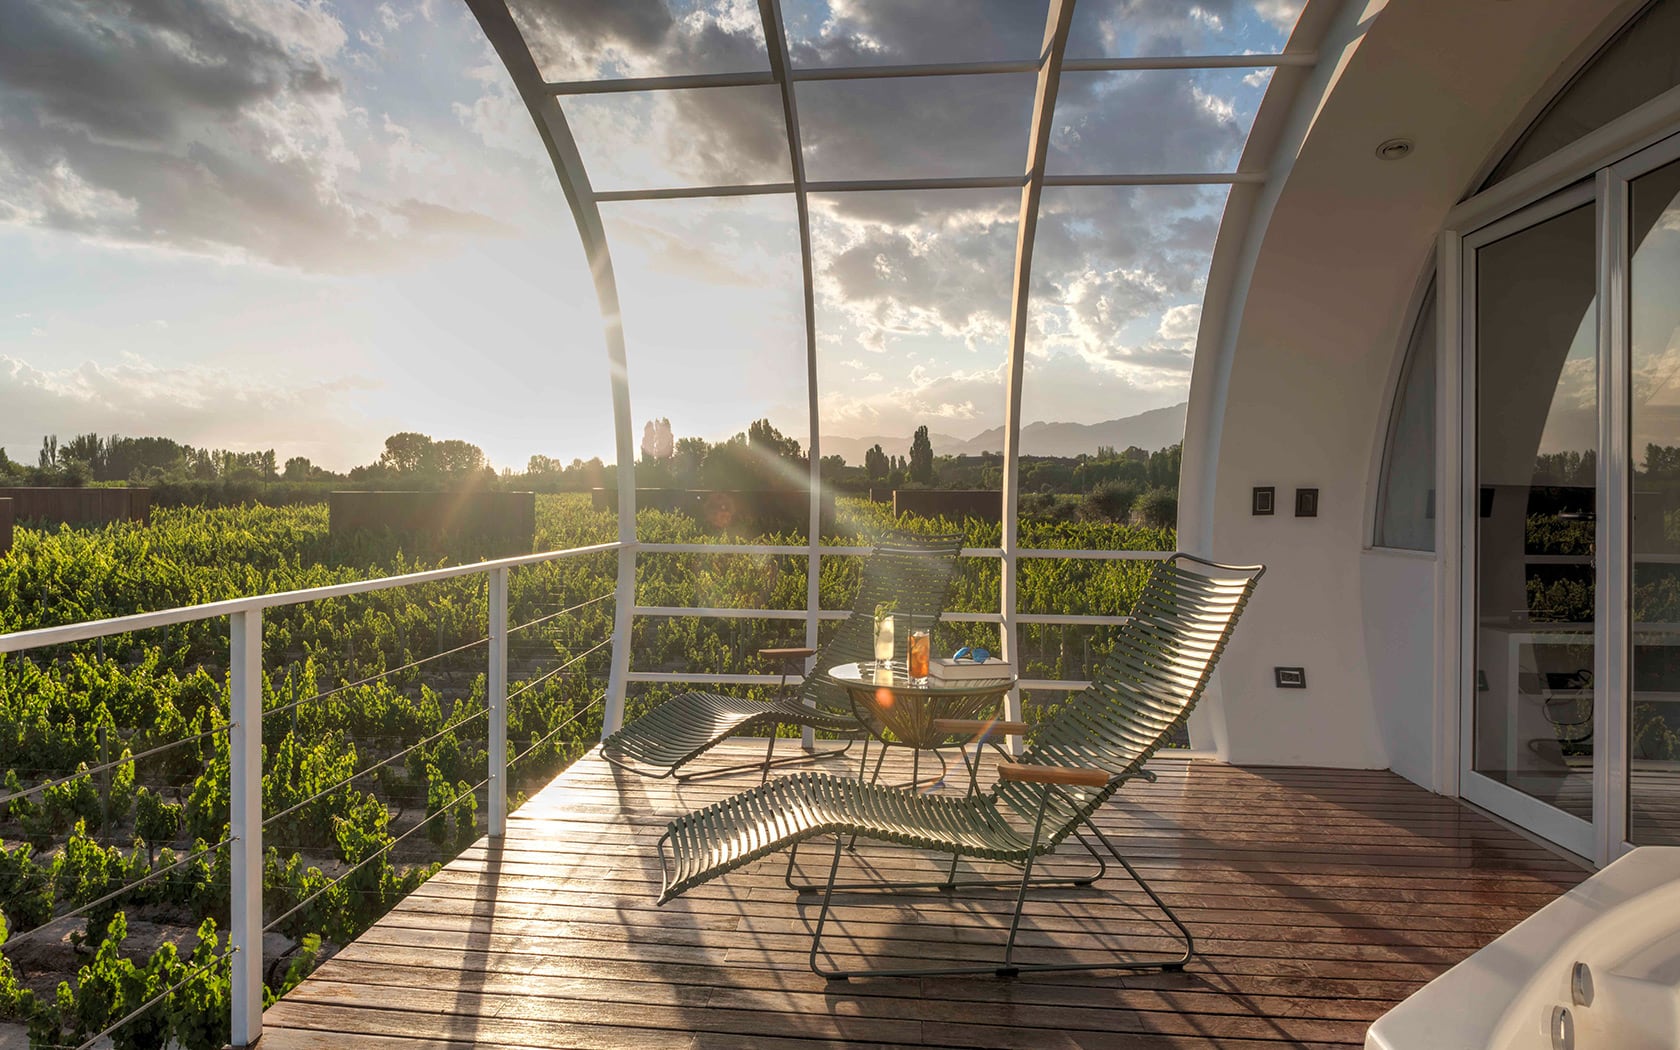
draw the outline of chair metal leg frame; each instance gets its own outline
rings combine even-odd
[[[765,759],[690,773],[676,773],[677,766],[669,773],[679,784],[722,777],[749,770],[761,770],[761,783],[766,782],[771,768],[807,763],[847,754],[857,738],[848,739],[842,747],[821,749],[782,758],[773,758],[775,742],[779,737],[772,735],[768,740]]]
[[[1043,796],[1019,887],[1002,958],[999,963],[897,968],[877,968],[824,970],[819,964],[822,937],[830,911],[834,892],[845,887],[836,881],[843,844],[837,839],[809,957],[810,970],[826,979],[843,981],[855,977],[898,977],[975,974],[994,974],[1000,977],[1013,977],[1025,972],[1119,970],[1146,970],[1181,971],[1194,955],[1194,943],[1192,933],[1136,870],[1088,818],[1082,821],[1178,930],[1184,941],[1184,951],[1175,958],[1149,961],[1119,960],[1101,963],[1021,963],[1014,961],[1013,952],[1029,888],[1038,883],[1032,877],[1033,862],[1042,828],[1044,814],[1051,788],[1047,788]],[[875,884],[877,889],[908,888],[916,884]],[[1089,842],[1079,836],[1082,843],[1094,852]]]

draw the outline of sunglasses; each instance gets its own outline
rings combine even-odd
[[[977,663],[987,662],[991,657],[990,651],[982,647],[975,647],[963,646],[954,653],[952,659],[957,660],[967,659]]]

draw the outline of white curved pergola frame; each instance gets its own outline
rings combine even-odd
[[[803,613],[808,646],[816,646],[819,620],[821,461],[813,257],[808,196],[818,193],[1014,188],[1022,192],[1011,296],[1004,446],[1002,547],[986,553],[1004,559],[999,614],[968,617],[1000,623],[1005,658],[1017,652],[1022,622],[1123,622],[1119,617],[1025,617],[1017,611],[1016,568],[1024,553],[1019,546],[1018,493],[1022,395],[1033,254],[1041,195],[1046,187],[1227,185],[1252,191],[1240,201],[1234,192],[1226,208],[1243,214],[1270,179],[1251,159],[1272,157],[1298,86],[1318,60],[1313,44],[1336,0],[1311,0],[1283,52],[1264,54],[1065,59],[1075,0],[1050,0],[1039,56],[1030,60],[879,66],[794,68],[780,0],[758,0],[770,68],[750,72],[546,82],[505,0],[466,0],[532,114],[571,208],[596,287],[610,361],[618,473],[619,593],[633,595],[638,548],[635,520],[634,440],[620,303],[600,203],[793,194],[798,214],[805,318],[810,467],[807,606]],[[806,177],[795,85],[802,82],[1035,73],[1036,79],[1026,170],[1019,174],[962,178],[862,179],[811,182]],[[1046,174],[1046,163],[1057,94],[1063,72],[1264,68],[1299,70],[1297,77],[1273,77],[1236,172]],[[559,102],[562,96],[771,85],[780,91],[791,163],[789,182],[595,191]],[[627,646],[614,646],[606,723],[609,732],[622,722],[625,685],[632,680],[666,680],[673,676],[631,673]],[[632,601],[619,601],[615,618],[615,636],[628,639],[636,609]],[[1021,718],[1020,691],[1009,697],[1008,718]],[[1068,688],[1082,683],[1025,683],[1033,688]],[[1227,239],[1222,231],[1213,269],[1219,270]],[[732,681],[754,676],[714,675],[694,679]],[[716,545],[717,551],[748,551],[739,545]],[[1064,556],[1089,558],[1094,552],[1069,552]]]

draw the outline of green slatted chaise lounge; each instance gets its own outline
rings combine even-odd
[[[814,668],[795,696],[766,701],[706,692],[691,692],[672,697],[602,740],[601,757],[619,768],[653,778],[713,777],[748,768],[761,768],[766,779],[771,767],[828,756],[847,748],[773,760],[776,729],[783,725],[795,725],[868,739],[853,714],[846,689],[821,673],[837,664],[874,659],[874,611],[880,603],[896,603],[894,617],[908,617],[916,626],[931,625],[945,609],[955,579],[963,538],[954,534],[923,536],[895,533],[883,537],[866,560],[853,610],[822,650],[765,650],[781,658],[818,656]],[[690,774],[678,773],[681,768],[728,737],[769,729],[765,758],[759,762]],[[906,655],[909,630],[895,631],[895,657],[901,661]]]
[[[800,773],[752,789],[673,821],[658,843],[665,876],[661,905],[700,884],[780,850],[789,850],[787,884],[799,891],[824,893],[810,955],[811,970],[827,978],[973,973],[1011,976],[1026,970],[1181,969],[1195,952],[1191,933],[1091,821],[1096,810],[1131,778],[1156,779],[1143,765],[1187,720],[1264,568],[1260,566],[1225,566],[1177,553],[1156,567],[1094,682],[1036,725],[1018,762],[999,762],[999,781],[988,793],[964,797],[931,795],[815,773]],[[818,964],[822,934],[836,890],[922,891],[972,886],[1016,889],[1015,908],[1000,962],[897,969],[826,970]],[[1014,961],[1015,942],[1028,889],[1038,885],[1090,885],[1106,871],[1106,863],[1085,832],[1104,846],[1179,930],[1184,942],[1183,954],[1165,960],[1067,964],[1028,964]],[[848,834],[952,855],[951,869],[939,883],[836,883],[843,843]],[[1034,861],[1071,835],[1099,862],[1095,874],[1033,876]],[[799,843],[825,834],[837,837],[827,883],[800,884],[793,877]],[[956,880],[959,857],[1011,863],[1022,867],[1020,880]]]

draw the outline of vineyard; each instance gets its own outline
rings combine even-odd
[[[121,1047],[220,1047],[228,1029],[229,805],[227,619],[217,618],[0,658],[0,1018],[27,1027],[31,1047],[77,1047],[122,1019],[110,1038]],[[269,995],[279,995],[480,836],[488,755],[486,579],[477,575],[271,609],[263,617],[264,972]],[[469,539],[428,547],[385,536],[329,537],[324,505],[160,509],[149,526],[19,531],[13,552],[0,558],[0,633],[345,582],[475,561],[488,553]],[[599,739],[618,556],[606,553],[518,568],[509,572],[509,790],[514,806]],[[637,603],[652,606],[802,609],[806,598],[805,555],[650,553],[638,557]],[[804,621],[642,616],[634,626],[631,667],[641,672],[736,673],[756,672],[759,647],[804,644]],[[1147,562],[1042,559],[1021,563],[1023,613],[1125,613],[1148,570]],[[1024,677],[1080,679],[1104,652],[1110,628],[1023,626]],[[1172,530],[1065,522],[1022,525],[1027,548],[1170,550]],[[575,495],[539,498],[537,549],[571,548],[616,539],[616,519]],[[841,545],[865,545],[885,527],[949,531],[950,521],[895,521],[881,505],[843,499]],[[1001,575],[997,558],[966,561],[952,611],[996,612]],[[729,542],[682,515],[643,511],[637,531],[647,543]],[[861,559],[823,557],[820,586],[824,609],[849,607]],[[942,625],[935,648],[998,643],[995,624]],[[631,686],[627,718],[681,687]],[[968,522],[968,546],[997,547],[998,526]],[[804,543],[802,535],[732,537],[757,544]]]

